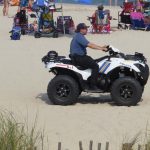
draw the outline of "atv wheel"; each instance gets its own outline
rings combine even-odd
[[[40,38],[41,36],[42,35],[38,32],[35,32],[34,37],[36,38]]]
[[[134,78],[128,77],[123,77],[125,78],[116,79],[118,80],[114,81],[113,86],[112,84],[111,94],[113,101],[115,101],[118,105],[123,106],[133,106],[137,104],[141,99],[142,95],[142,88],[138,81],[137,82]]]
[[[79,95],[79,87],[77,83],[74,79],[69,76],[63,75],[59,75],[57,76],[52,80],[50,82],[47,89],[48,96],[51,102],[57,105],[70,105],[75,103],[76,102]]]
[[[58,32],[54,32],[53,34],[53,38],[58,38]]]

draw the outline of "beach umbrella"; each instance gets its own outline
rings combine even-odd
[[[74,0],[74,2],[78,3],[91,4],[92,4],[92,0]]]
[[[91,4],[92,2],[92,0],[76,0],[76,2],[88,4]]]

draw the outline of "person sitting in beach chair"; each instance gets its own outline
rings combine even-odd
[[[49,10],[48,10],[44,12],[43,13],[41,17],[41,21],[43,30],[45,30],[45,31],[49,29],[52,29],[50,28],[54,26],[54,23],[52,13],[51,14]]]
[[[142,13],[140,8],[139,7],[135,10],[137,11],[131,12],[131,16],[132,28],[135,29],[140,29],[149,30],[150,28],[150,18],[149,20],[148,16],[144,16],[144,14]]]
[[[118,14],[118,28],[121,29],[119,28],[124,29],[130,28],[128,27],[132,24],[131,23],[130,13],[134,11],[135,9],[134,3],[132,2],[124,2],[123,5],[122,7],[121,5],[122,11],[119,11]]]
[[[135,7],[133,2],[124,2],[122,8],[123,9],[122,13],[129,13],[133,11]]]
[[[92,26],[91,27],[91,32],[94,33],[105,33],[103,32],[108,33],[110,33],[110,19],[111,21],[110,11],[108,10],[104,10],[104,9],[103,5],[99,5],[98,7],[98,11],[97,9],[92,16],[93,17],[88,17],[88,19],[90,22]]]

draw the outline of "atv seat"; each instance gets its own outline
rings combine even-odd
[[[62,59],[61,62],[65,64],[75,65],[74,66],[78,69],[80,70],[84,70],[89,69],[81,66],[76,65],[72,59],[71,60],[69,59]]]

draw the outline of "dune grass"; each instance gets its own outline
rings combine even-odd
[[[44,150],[44,132],[39,130],[37,130],[37,115],[35,118],[33,125],[30,127],[29,127],[27,122],[26,121],[22,122],[17,122],[19,121],[15,119],[17,118],[10,112],[4,111],[0,111],[0,150]],[[138,150],[138,144],[141,134],[141,132],[137,133],[132,139],[123,141],[122,147],[121,150]],[[140,150],[150,150],[150,132],[147,127],[146,130],[144,137],[144,141],[140,146]]]
[[[25,123],[19,123],[15,118],[13,114],[9,112],[0,112],[0,150],[37,150],[39,146],[40,148],[40,150],[43,150],[43,141],[44,139],[43,132],[39,131],[36,130],[37,118],[36,118],[34,123],[32,127],[29,129],[28,125]]]
[[[123,142],[121,150],[150,150],[150,130],[148,130],[148,124],[146,127],[146,131],[143,137],[141,132],[140,132],[137,134],[131,139]],[[142,144],[137,144],[140,142]],[[139,140],[141,139],[142,141]]]

